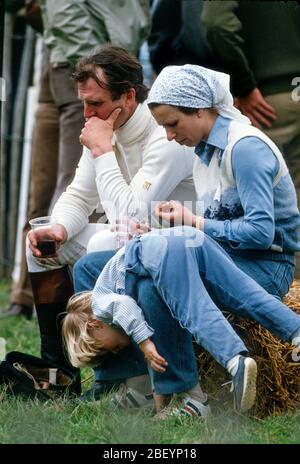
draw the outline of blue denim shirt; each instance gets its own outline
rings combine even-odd
[[[221,196],[220,201],[216,201],[212,196],[198,199],[204,201],[205,233],[233,249],[255,249],[266,250],[271,248],[276,251],[292,253],[300,250],[298,231],[300,219],[294,186],[289,174],[282,177],[277,185],[273,186],[274,181],[279,169],[279,162],[270,147],[262,140],[257,137],[251,136],[243,138],[236,143],[232,150],[232,169],[236,184]],[[218,116],[206,142],[202,141],[195,148],[196,155],[200,158],[201,162],[208,166],[213,156],[217,157],[221,161],[223,154],[228,142],[228,131],[230,119]]]

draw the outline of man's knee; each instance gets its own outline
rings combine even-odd
[[[97,279],[96,275],[90,270],[91,266],[91,255],[87,260],[87,254],[78,260],[74,265],[73,270],[73,276],[74,288],[76,293],[82,291],[87,290],[91,290],[94,286]]]
[[[73,275],[75,291],[77,292],[85,290],[91,290],[94,286],[98,277],[106,264],[109,260],[115,253],[115,251],[106,251],[100,252],[90,253],[80,258],[75,264],[73,268]]]
[[[87,245],[87,253],[93,253],[101,250],[102,251],[116,251],[116,243],[115,234],[109,230],[101,230],[93,235],[90,239]]]

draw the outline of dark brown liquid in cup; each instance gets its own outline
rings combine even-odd
[[[51,256],[55,254],[56,252],[56,241],[54,240],[45,240],[41,241],[38,241],[38,248],[41,252],[43,257]]]

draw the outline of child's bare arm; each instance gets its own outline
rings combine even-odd
[[[157,352],[155,344],[148,338],[147,339],[140,343],[139,346],[142,351],[143,352],[146,359],[150,364],[153,369],[160,373],[165,372],[166,368],[168,364],[166,360]]]

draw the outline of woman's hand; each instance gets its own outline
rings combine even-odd
[[[184,207],[181,203],[171,200],[172,201],[162,202],[158,203],[155,208],[155,213],[158,217],[167,222],[171,225],[185,225],[195,227],[199,227],[201,220],[203,221],[203,218],[199,217],[192,213],[188,208]]]
[[[160,356],[156,349],[156,347],[154,343],[148,338],[139,344],[140,349],[141,349],[144,354],[146,360],[149,362],[151,367],[156,371],[160,373],[162,373],[166,371],[166,367],[168,364],[164,358]]]

